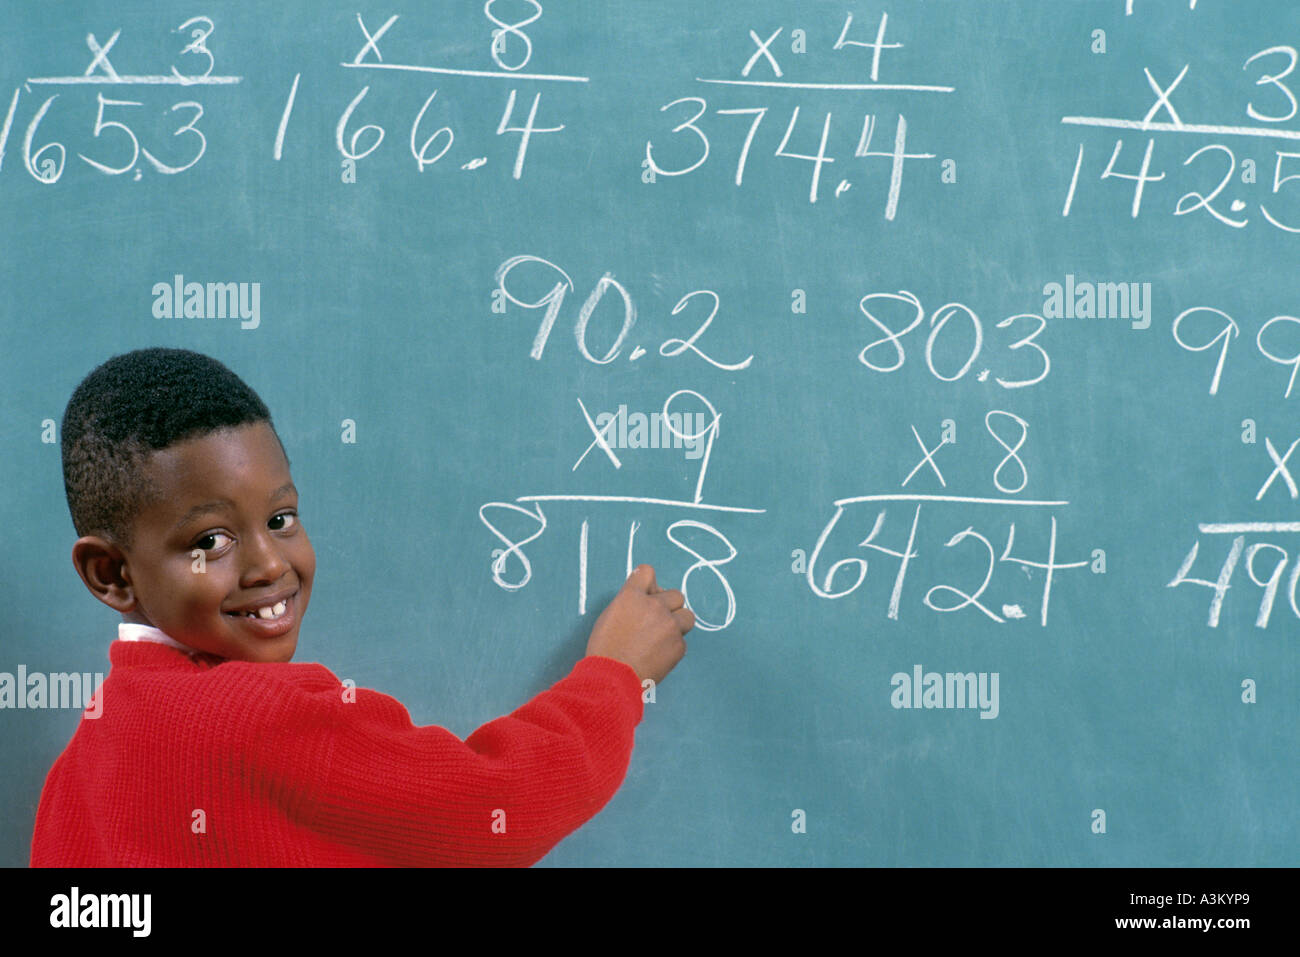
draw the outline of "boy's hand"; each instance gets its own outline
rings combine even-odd
[[[642,565],[635,569],[619,592],[597,619],[587,646],[587,654],[608,657],[629,664],[641,679],[650,678],[659,683],[685,654],[686,646],[682,636],[695,625],[695,615],[684,606],[685,598],[680,590],[659,590],[652,566]]]

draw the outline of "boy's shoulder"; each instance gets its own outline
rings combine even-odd
[[[221,659],[155,643],[115,641],[109,646],[111,668],[101,690],[103,717],[133,720],[222,723],[223,718],[285,730],[291,720],[327,719],[337,714],[351,692],[356,691],[319,663],[263,663]]]
[[[184,650],[178,646],[142,641],[126,641],[118,639],[110,645],[109,654],[112,669],[109,674],[147,681],[186,681],[214,684],[221,683],[272,684],[292,685],[308,691],[335,689],[343,683],[324,665],[312,662],[251,662],[222,658],[202,653]]]

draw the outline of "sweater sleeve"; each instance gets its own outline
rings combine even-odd
[[[598,812],[612,797],[624,778],[630,759],[635,727],[642,717],[641,686],[632,668],[611,659],[591,656],[579,661],[568,676],[509,715],[484,725],[463,741],[442,727],[414,727],[405,708],[391,696],[357,688],[354,702],[338,702],[327,762],[321,773],[312,827],[328,839],[397,865],[526,866],[537,861],[562,839]]]

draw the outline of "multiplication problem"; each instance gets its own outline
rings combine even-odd
[[[825,111],[818,130],[816,119],[800,121],[802,105],[792,107],[772,156],[779,160],[810,163],[808,201],[815,204],[823,194],[822,181],[832,164],[846,159],[887,160],[889,172],[883,216],[890,221],[897,216],[906,162],[938,159],[934,152],[908,152],[909,124],[904,114],[854,113],[849,134],[856,144],[850,156],[833,156],[829,149],[834,113]],[[764,38],[751,28],[748,35],[756,48],[735,78],[696,78],[696,83],[734,87],[811,91],[833,91],[838,95],[861,93],[941,94],[954,92],[953,86],[888,82],[880,80],[882,53],[902,48],[903,43],[888,41],[888,13],[882,13],[873,37],[854,39],[853,15],[848,13],[835,43],[826,45],[832,54],[859,48],[871,50],[869,76],[850,82],[805,81],[787,77],[775,51],[785,29],[781,26]],[[648,184],[661,177],[681,177],[704,167],[710,156],[719,125],[710,120],[710,102],[703,96],[685,96],[666,103],[658,111],[679,120],[657,146],[654,135],[646,141],[641,178]],[[771,108],[765,105],[712,109],[712,116],[748,119],[748,126],[736,159],[734,183],[742,187],[752,152]],[[846,165],[831,194],[839,199],[855,185],[852,177],[868,176],[867,166],[853,174]],[[790,51],[796,55],[808,52],[807,31],[795,28],[790,34]],[[943,182],[956,182],[955,160],[943,160]],[[883,126],[887,138],[892,121],[892,143],[880,149],[877,133]],[[799,152],[801,142],[816,143],[815,152]]]
[[[544,11],[538,0],[521,0],[529,12],[520,19],[504,19],[499,8],[516,5],[490,0],[483,6],[484,50],[491,62],[476,68],[385,61],[379,41],[390,41],[400,17],[394,13],[372,31],[359,12],[356,17],[363,43],[352,60],[341,62],[340,67],[361,72],[423,78],[473,78],[490,82],[505,79],[514,83],[580,85],[588,84],[589,77],[569,74],[523,72],[534,54],[533,40],[526,29],[542,18]],[[458,142],[457,131],[437,118],[448,99],[436,85],[400,109],[410,120],[408,146],[417,172],[422,173],[442,162]],[[521,180],[534,136],[561,133],[566,127],[563,122],[538,121],[543,102],[541,91],[532,91],[531,101],[514,86],[506,94],[495,132],[498,137],[517,135],[511,176]],[[356,175],[356,164],[377,152],[386,138],[386,129],[377,122],[362,122],[370,85],[364,85],[341,111],[333,140],[342,160],[345,181]],[[287,96],[274,150],[275,159],[280,160],[301,77],[296,75]],[[477,142],[466,153],[448,160],[463,171],[478,170],[490,162]]]
[[[23,135],[21,153],[25,169],[39,183],[52,186],[63,177],[69,153],[63,142],[46,139],[40,128],[54,110],[84,111],[86,143],[76,155],[89,168],[110,176],[132,174],[132,180],[141,180],[146,167],[168,176],[191,169],[205,154],[208,140],[199,125],[204,115],[203,104],[194,99],[175,100],[163,111],[167,127],[142,144],[139,133],[141,115],[156,126],[156,113],[149,112],[145,99],[109,97],[96,88],[93,110],[70,103],[58,104],[59,92],[46,97],[34,110]],[[0,133],[0,169],[18,114],[22,92],[44,87],[190,87],[227,86],[241,83],[242,77],[215,73],[217,58],[208,43],[217,27],[212,19],[201,15],[188,18],[173,29],[187,39],[167,68],[169,72],[154,74],[119,73],[110,57],[123,32],[118,28],[103,43],[91,32],[84,38],[92,58],[80,75],[30,77],[13,92]]]
[[[1022,582],[1036,569],[1043,575],[1038,607],[1040,625],[1046,627],[1054,583],[1061,572],[1089,567],[1094,574],[1105,573],[1105,550],[1094,549],[1089,558],[1071,561],[1060,560],[1056,510],[1069,506],[1065,500],[1034,500],[1018,497],[1029,483],[1029,469],[1020,454],[1030,435],[1028,421],[1007,410],[990,410],[984,418],[985,432],[1005,453],[990,476],[998,496],[950,495],[936,454],[949,443],[946,433],[935,447],[927,447],[913,425],[912,432],[924,454],[900,484],[905,489],[919,473],[932,474],[946,492],[934,495],[907,491],[851,497],[834,501],[835,510],[809,553],[796,552],[794,570],[803,573],[813,594],[830,601],[850,596],[866,583],[871,565],[880,554],[897,561],[885,617],[898,620],[908,574],[922,551],[917,544],[923,516],[938,512],[923,528],[945,525],[959,529],[944,539],[942,555],[959,554],[957,568],[967,567],[972,560],[984,567],[969,582],[935,581],[921,595],[924,606],[938,613],[977,612],[998,625],[1028,617]],[[988,514],[989,510],[1049,515],[1043,559],[1024,558],[1024,543],[1017,544],[1018,525],[1023,541],[1026,519],[1008,520],[1000,552],[993,540],[971,524],[960,530],[969,513]],[[870,528],[856,546],[866,552],[830,560],[839,550],[830,542],[847,509],[864,505],[876,511],[869,525],[859,522],[853,540]],[[895,507],[910,513],[906,533],[895,534],[894,546],[884,544],[884,532]],[[997,584],[998,602],[985,595],[998,569],[1018,567],[1025,574]]]
[[[577,606],[580,614],[587,612],[592,526],[590,512],[594,507],[631,509],[639,516],[626,524],[626,575],[636,566],[637,533],[647,521],[643,513],[665,510],[682,515],[664,527],[663,536],[675,549],[693,559],[684,569],[678,586],[686,597],[686,605],[697,614],[697,627],[705,631],[722,631],[734,621],[737,611],[736,597],[723,568],[737,558],[739,550],[715,524],[719,516],[762,515],[766,509],[708,502],[703,491],[720,430],[721,414],[707,397],[691,389],[680,389],[667,397],[658,416],[665,432],[682,441],[701,444],[694,489],[689,498],[577,493],[527,494],[510,501],[488,501],[479,508],[479,519],[500,546],[492,549],[490,567],[493,583],[510,593],[524,588],[532,581],[535,568],[527,550],[553,526],[546,510],[557,504],[576,505],[582,512],[577,528]],[[593,439],[573,463],[575,472],[595,449],[616,471],[622,468],[613,433],[622,420],[617,416],[591,416],[580,398],[578,404]],[[612,566],[607,553],[599,563],[603,569]],[[610,527],[608,522],[597,521],[597,532]],[[663,567],[663,575],[673,574],[671,568]]]
[[[1290,80],[1298,62],[1295,46],[1279,45],[1257,51],[1245,59],[1242,70],[1261,91],[1243,91],[1244,112],[1251,124],[1220,124],[1184,123],[1172,96],[1192,68],[1189,63],[1171,80],[1158,80],[1147,67],[1142,69],[1154,99],[1141,120],[1100,116],[1063,116],[1063,124],[1158,133],[1221,137],[1235,142],[1260,138],[1293,142],[1300,140],[1300,131],[1280,126],[1295,119],[1300,108]],[[1184,154],[1181,165],[1199,188],[1186,190],[1173,204],[1173,216],[1185,216],[1200,212],[1231,228],[1242,229],[1250,223],[1249,204],[1239,193],[1266,187],[1268,197],[1258,202],[1259,213],[1267,223],[1286,233],[1300,233],[1300,208],[1295,197],[1279,197],[1289,182],[1300,180],[1300,153],[1274,147],[1258,164],[1254,155],[1241,155],[1223,142],[1210,142]],[[1156,155],[1157,137],[1151,136],[1136,145],[1122,137],[1117,138],[1098,180],[1115,180],[1132,182],[1131,218],[1139,217],[1148,185],[1164,182],[1166,141],[1160,140],[1161,156]],[[1086,158],[1085,145],[1080,142],[1061,215],[1068,217],[1075,203]]]
[[[1300,618],[1297,592],[1300,587],[1300,555],[1295,550],[1295,535],[1300,532],[1300,523],[1292,519],[1300,493],[1290,460],[1300,444],[1300,437],[1295,438],[1282,453],[1269,436],[1264,436],[1264,447],[1270,468],[1254,496],[1254,502],[1283,500],[1283,516],[1277,520],[1221,522],[1197,522],[1197,531],[1210,545],[1206,557],[1201,554],[1202,537],[1195,538],[1167,587],[1180,589],[1191,586],[1205,588],[1211,593],[1206,622],[1209,627],[1218,628],[1228,594],[1240,594],[1233,581],[1241,586],[1241,568],[1251,584],[1261,589],[1255,611],[1255,628],[1269,628],[1276,602],[1284,595],[1292,613]],[[1248,444],[1255,444],[1255,422],[1247,420],[1248,427],[1242,439]],[[1193,570],[1205,567],[1213,577],[1192,577]],[[1270,540],[1279,537],[1292,548]],[[1216,557],[1223,556],[1216,568]]]

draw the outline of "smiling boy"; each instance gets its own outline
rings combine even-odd
[[[624,777],[641,709],[642,679],[661,680],[681,658],[694,618],[679,591],[658,589],[648,565],[637,569],[595,624],[584,656],[565,679],[508,716],[489,723],[463,741],[439,727],[414,727],[401,703],[378,692],[346,686],[320,664],[291,664],[311,592],[316,559],[300,517],[289,465],[265,405],[239,378],[213,359],[183,350],[151,349],[116,357],[89,374],[70,399],[63,426],[64,483],[78,537],[73,562],[90,593],[122,615],[118,639],[110,647],[111,671],[99,693],[100,718],[84,719],[47,778],[36,820],[31,861],[35,866],[338,865],[515,865],[532,863],[606,804]]]
[[[315,554],[297,516],[297,495],[286,458],[270,425],[264,422],[227,428],[156,451],[141,473],[147,485],[158,491],[150,505],[138,512],[121,581],[112,580],[112,551],[86,537],[74,546],[73,560],[89,588],[130,622],[153,626],[189,648],[223,658],[259,662],[290,662],[298,640],[301,612],[308,604],[315,567]],[[238,548],[241,553],[239,562],[224,560]],[[203,573],[196,573],[196,561],[202,561]]]

